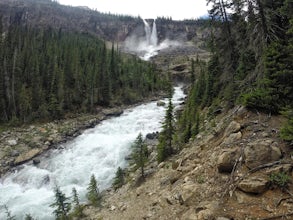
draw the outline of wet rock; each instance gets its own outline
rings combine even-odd
[[[36,165],[40,163],[40,159],[38,158],[34,158],[33,160],[33,164]]]
[[[127,157],[126,155],[124,159],[128,161],[132,160],[132,156],[131,155],[127,155]]]
[[[257,140],[247,145],[244,150],[245,159],[245,163],[248,168],[252,169],[263,164],[264,164],[276,161],[280,159],[282,155],[281,151],[278,147],[274,146],[273,145],[273,140],[269,139],[260,139],[262,140]]]
[[[49,175],[45,175],[42,180],[42,185],[46,185],[50,183],[50,179]]]
[[[226,172],[230,173],[233,169],[235,163],[239,158],[239,151],[236,147],[235,149],[225,149],[221,154],[218,159],[217,163],[217,167],[219,172]]]
[[[165,106],[166,104],[166,103],[162,101],[158,101],[157,104],[157,106]]]
[[[116,108],[118,109],[107,109],[103,110],[103,114],[108,117],[117,117],[121,115],[122,113],[123,115],[123,111],[124,110],[120,109]]]
[[[238,184],[238,188],[243,191],[249,193],[261,194],[261,193],[265,192],[268,188],[269,184],[269,180],[265,177],[257,176],[253,176],[255,177],[249,177],[245,179]]]
[[[152,133],[148,133],[146,136],[146,138],[151,140],[159,138],[158,137],[159,133],[158,132],[154,132]]]

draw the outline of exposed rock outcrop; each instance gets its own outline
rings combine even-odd
[[[238,188],[245,192],[250,193],[260,194],[268,190],[269,182],[268,177],[262,176],[252,176],[254,177],[249,177],[245,179],[238,184]]]
[[[240,153],[239,149],[238,148],[235,148],[231,149],[227,149],[223,150],[223,151],[220,155],[218,159],[217,165],[219,172],[226,172],[230,173],[233,169],[237,160],[239,159]]]
[[[95,210],[87,209],[90,218],[102,218],[115,220],[126,219],[190,219],[199,220],[214,219],[218,220],[239,219],[264,219],[275,216],[281,216],[293,209],[293,204],[285,200],[291,197],[284,192],[271,188],[270,174],[280,172],[292,177],[292,160],[289,155],[290,150],[271,129],[271,125],[278,129],[282,122],[274,116],[269,118],[265,115],[253,114],[240,106],[227,112],[223,112],[214,119],[217,127],[212,127],[207,121],[205,125],[207,129],[192,140],[188,144],[179,154],[158,165],[154,159],[146,170],[151,169],[153,173],[137,188],[133,188],[133,183],[128,183],[117,192],[106,195],[104,207],[119,207],[122,203],[127,205],[127,209],[123,210],[115,209],[109,213],[109,209]],[[237,135],[237,138],[227,144],[226,140],[232,135]],[[293,190],[293,185],[289,184],[289,191]],[[135,179],[135,175],[140,175],[135,173],[130,176]]]
[[[244,148],[245,162],[246,166],[251,169],[252,169],[258,166],[271,162],[279,160],[282,156],[281,150],[279,149],[273,139],[259,139],[252,142],[247,144],[248,145]]]

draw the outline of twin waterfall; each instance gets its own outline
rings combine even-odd
[[[152,30],[151,29],[149,24],[144,20],[143,20],[145,27],[144,26],[145,30],[146,38],[146,42],[148,46],[152,46],[156,47],[158,44],[158,40],[156,24],[155,20],[154,19]]]
[[[133,32],[133,33],[128,36],[124,43],[124,50],[130,53],[136,54],[138,56],[142,59],[146,61],[155,56],[161,51],[171,49],[182,45],[182,43],[178,41],[166,39],[160,39],[159,43],[158,34],[156,20],[153,20],[153,21],[152,25],[147,22],[147,21],[143,19],[142,22],[143,20],[144,29],[136,29]]]
[[[143,18],[144,32],[144,33],[139,31],[139,32],[134,31],[133,33],[128,36],[124,43],[124,48],[127,52],[136,54],[138,56],[142,59],[144,60],[148,60],[152,57],[158,54],[158,51],[162,49],[162,45],[166,45],[161,43],[159,45],[158,39],[157,28],[155,20],[153,22],[152,26],[145,20]]]

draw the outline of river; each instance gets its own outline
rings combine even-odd
[[[11,174],[0,180],[0,219],[6,219],[4,205],[6,205],[13,216],[17,219],[24,219],[26,214],[30,214],[35,218],[41,220],[54,219],[50,205],[54,202],[54,187],[57,185],[66,196],[71,196],[72,188],[75,187],[80,197],[81,201],[85,201],[85,197],[86,191],[91,175],[94,174],[99,184],[100,191],[111,186],[116,171],[119,166],[123,168],[127,165],[126,156],[130,154],[130,147],[140,131],[144,136],[148,133],[161,130],[161,123],[165,115],[166,107],[158,107],[155,101],[135,107],[125,110],[121,116],[109,119],[102,122],[94,128],[86,130],[79,136],[73,140],[62,145],[62,149],[51,150],[48,155],[41,158],[41,163],[36,166],[29,164],[24,165],[23,168],[16,172]],[[184,95],[181,87],[175,87],[175,92],[172,99],[175,108],[179,106]],[[164,100],[167,105],[167,98]]]

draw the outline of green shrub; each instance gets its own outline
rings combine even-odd
[[[270,181],[272,184],[281,188],[287,188],[289,183],[291,182],[291,177],[284,172],[280,172],[278,173],[274,173],[270,174],[270,178],[269,176]]]
[[[289,120],[286,123],[282,128],[280,134],[281,138],[286,141],[293,141],[293,111],[292,109],[287,111],[282,112],[282,114]]]

